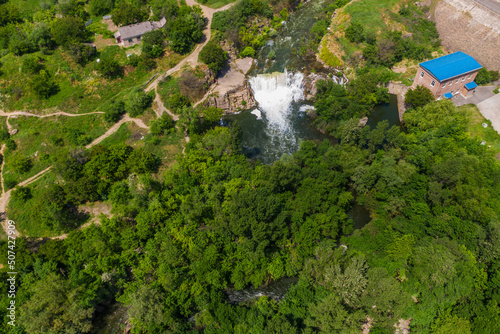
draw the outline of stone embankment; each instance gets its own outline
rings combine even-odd
[[[397,95],[398,111],[399,115],[399,119],[403,124],[403,115],[406,109],[405,102],[405,97],[404,97],[406,93],[411,88],[401,83],[395,83],[391,82],[387,84],[387,88],[388,88],[390,94],[394,94]]]
[[[241,110],[253,108],[257,105],[249,84],[246,79],[245,76],[253,64],[252,58],[243,58],[241,59],[233,59],[220,77],[217,82],[201,100],[205,106],[214,106],[222,109],[227,113],[233,113]]]
[[[432,14],[432,18],[435,22],[443,45],[451,52],[462,51],[474,57],[477,61],[490,70],[495,70],[500,71],[500,15],[494,11],[474,0],[439,0]]]

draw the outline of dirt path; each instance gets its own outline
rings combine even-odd
[[[29,116],[34,117],[43,118],[62,115],[71,117],[75,117],[88,115],[95,114],[104,114],[104,112],[99,112],[101,111],[87,113],[75,114],[63,112],[58,112],[45,115],[39,115],[24,111],[22,111],[4,112],[3,110],[0,110],[0,116],[4,116],[8,117],[15,116]]]
[[[207,19],[207,23],[206,27],[203,32],[202,42],[198,44],[194,51],[180,62],[174,67],[170,69],[164,74],[157,77],[145,90],[147,92],[152,90],[156,88],[159,82],[164,78],[178,71],[182,68],[187,65],[192,66],[196,66],[198,63],[198,56],[202,48],[207,44],[211,37],[211,24],[214,13],[226,10],[233,6],[235,2],[229,4],[225,6],[218,9],[209,8],[198,3],[194,0],[186,0],[187,5],[191,6],[195,5],[199,5],[203,11],[203,13]]]
[[[107,138],[118,130],[121,125],[127,122],[133,122],[141,128],[148,129],[149,131],[149,127],[140,119],[132,118],[127,115],[125,115],[121,120],[116,123],[110,128],[102,135],[94,140],[92,143],[88,144],[85,148],[88,149],[98,144]]]
[[[163,113],[166,113],[170,115],[175,122],[179,119],[179,116],[174,114],[169,110],[165,107],[158,93],[157,94],[157,89],[155,86],[155,98],[153,102],[153,105],[157,107],[153,109],[159,119]]]

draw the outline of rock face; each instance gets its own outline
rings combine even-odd
[[[227,113],[232,113],[237,112],[241,110],[253,108],[257,105],[250,87],[246,80],[241,86],[230,90],[226,92],[221,96],[217,93],[213,93],[217,96],[209,96],[206,103],[207,106],[214,106],[222,109]]]
[[[304,96],[306,100],[309,100],[313,98],[317,92],[317,88],[316,85],[317,81],[321,80],[325,80],[329,79],[329,76],[325,74],[320,74],[312,73],[304,77],[303,81],[304,89]]]
[[[341,71],[334,69],[335,75],[328,74],[324,73],[312,73],[304,77],[303,81],[304,89],[304,94],[305,100],[309,100],[313,98],[317,93],[317,89],[316,85],[319,80],[333,80],[336,84],[344,85],[348,83],[348,79]]]

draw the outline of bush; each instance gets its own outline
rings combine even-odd
[[[54,41],[59,45],[66,47],[72,43],[79,43],[84,42],[87,34],[85,24],[81,19],[70,16],[57,19],[52,23],[51,30]]]
[[[10,174],[6,174],[8,175],[4,175],[4,186],[6,190],[8,190],[14,188],[18,183],[14,176]]]
[[[362,25],[356,22],[350,24],[350,26],[346,28],[345,33],[345,37],[351,42],[356,43],[360,43],[364,41],[365,40],[364,29]]]
[[[110,123],[114,123],[118,121],[125,112],[125,105],[123,101],[112,101],[105,109],[104,119],[108,122]]]
[[[479,85],[485,85],[491,82],[491,76],[489,72],[486,68],[484,68],[484,67],[480,69],[475,79],[475,82]]]
[[[150,122],[150,128],[151,134],[155,135],[156,136],[160,136],[172,132],[170,131],[174,129],[175,124],[173,120],[167,113],[163,114],[161,118],[155,119]]]
[[[4,141],[10,138],[10,134],[9,134],[8,130],[4,129],[0,129],[0,141]]]
[[[252,47],[248,46],[249,47],[245,47],[245,49],[240,53],[241,57],[254,57],[255,55],[255,51]]]
[[[70,44],[68,48],[69,49],[69,53],[74,61],[80,65],[84,65],[90,61],[96,53],[96,50],[94,46],[77,43],[75,44]]]
[[[9,138],[5,142],[7,148],[12,151],[17,149],[17,145],[15,141]]]
[[[130,24],[142,22],[148,19],[149,15],[148,10],[143,10],[133,4],[125,2],[121,2],[118,6],[112,13],[112,19],[113,23],[119,26],[122,25],[130,25]]]
[[[112,0],[91,0],[90,3],[90,13],[95,16],[101,16],[105,15],[109,13],[113,10],[114,6],[114,1]]]
[[[33,164],[30,158],[18,154],[13,157],[11,163],[14,170],[17,173],[23,174],[26,173],[32,168]]]
[[[199,53],[199,60],[206,64],[212,70],[216,72],[222,69],[227,59],[227,55],[219,45],[212,41],[209,41],[205,46]]]
[[[30,56],[25,58],[24,57],[22,64],[22,72],[26,74],[37,74],[42,70],[43,70],[45,65],[41,64],[41,60],[39,57],[35,56]]]
[[[410,89],[405,95],[405,103],[410,106],[414,108],[417,108],[422,107],[434,100],[434,97],[431,91],[427,88],[419,85],[414,90]]]
[[[161,56],[164,52],[164,41],[165,37],[163,29],[158,29],[160,30],[156,30],[149,32],[145,33],[142,38],[142,52],[146,55],[151,58],[156,58]]]
[[[118,62],[114,59],[109,57],[104,57],[106,58],[100,59],[100,61],[97,67],[98,70],[104,77],[109,78],[115,78],[121,75],[121,67]]]
[[[136,88],[133,92],[129,94],[127,99],[125,102],[125,109],[131,117],[136,117],[144,113],[144,112],[151,104],[154,99],[152,95],[147,94],[140,88]]]
[[[13,191],[12,193],[12,197],[15,199],[19,200],[24,203],[32,197],[31,189],[28,187],[20,187]]]
[[[57,93],[59,87],[55,83],[52,78],[47,71],[42,70],[36,75],[32,76],[30,81],[30,85],[31,89],[36,96],[40,98],[47,98],[56,93]]]

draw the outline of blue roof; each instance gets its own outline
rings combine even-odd
[[[419,64],[424,68],[440,81],[455,77],[482,68],[482,67],[475,59],[468,55],[460,51],[451,54],[427,61]]]
[[[449,93],[445,93],[444,96],[445,97],[449,99],[453,97],[452,93],[448,92]]]
[[[477,87],[477,84],[474,82],[470,82],[466,84],[465,87],[469,90],[473,89]]]

